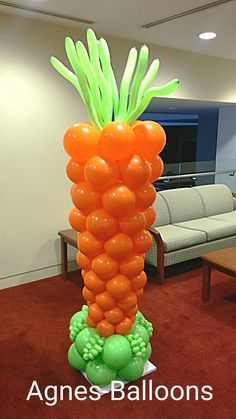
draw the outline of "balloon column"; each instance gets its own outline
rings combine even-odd
[[[68,69],[56,57],[51,57],[51,62],[55,69],[77,89],[88,110],[91,123],[78,123],[70,127],[64,135],[64,147],[70,158],[66,169],[68,177],[72,182],[71,195],[74,206],[69,215],[69,223],[78,233],[78,247],[77,262],[81,268],[84,281],[83,296],[87,302],[80,311],[73,315],[70,322],[70,338],[72,342],[68,354],[69,363],[77,370],[85,371],[88,378],[92,383],[103,386],[108,384],[117,377],[129,381],[136,380],[142,375],[145,363],[151,355],[151,346],[149,341],[153,328],[138,309],[138,301],[142,296],[147,277],[144,271],[145,254],[152,246],[152,239],[148,229],[154,222],[156,215],[152,205],[156,196],[155,188],[151,185],[163,172],[163,164],[159,154],[165,145],[165,132],[160,125],[152,121],[137,121],[138,116],[142,113],[154,96],[162,96],[172,92],[178,87],[179,81],[175,79],[161,87],[150,87],[156,76],[159,68],[159,60],[154,60],[146,73],[149,52],[147,46],[142,46],[139,55],[134,47],[130,51],[119,89],[112,69],[108,45],[104,39],[98,40],[91,28],[87,32],[88,52],[81,41],[74,43],[68,36],[65,41],[65,49],[73,72]]]

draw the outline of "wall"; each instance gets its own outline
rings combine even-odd
[[[228,107],[223,107],[219,109],[218,137],[217,141],[216,162],[216,169],[219,170],[236,169],[236,106]],[[217,175],[215,181],[217,183],[223,183],[229,186],[232,191],[236,191],[236,176],[222,175]]]
[[[59,56],[63,56],[63,41],[65,29],[51,25],[18,18],[0,16],[1,29],[0,46],[1,51],[0,86],[1,142],[0,165],[0,197],[1,203],[0,236],[0,278],[7,278],[0,281],[0,286],[10,285],[57,274],[60,270],[60,255],[57,231],[68,227],[67,215],[71,205],[69,194],[70,183],[66,178],[64,169],[67,159],[62,146],[62,134],[68,126],[79,120],[87,120],[87,115],[75,91],[54,72],[49,63],[49,56],[56,51]]]
[[[50,66],[49,59],[51,54],[58,56],[66,62],[63,45],[65,35],[70,35],[74,38],[84,40],[84,34],[78,30],[44,22],[34,21],[23,18],[0,14],[0,41],[1,60],[0,71],[0,111],[1,116],[0,191],[1,207],[0,230],[0,269],[1,287],[8,286],[54,275],[59,271],[59,243],[57,237],[58,230],[67,228],[67,215],[71,205],[69,194],[70,182],[65,178],[64,168],[67,158],[62,147],[62,135],[66,128],[77,121],[87,121],[86,112],[77,94],[69,84],[61,79]],[[236,91],[232,92],[231,86],[236,84],[236,62],[193,54],[168,48],[150,46],[151,56],[160,58],[162,62],[159,79],[160,84],[178,76],[182,81],[182,86],[174,97],[224,101],[236,101]],[[112,52],[114,67],[119,79],[130,47],[139,43],[122,39],[108,38]],[[70,259],[74,259],[74,251]]]

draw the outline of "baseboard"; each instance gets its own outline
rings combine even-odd
[[[28,272],[26,272],[10,276],[0,279],[0,290],[3,289],[28,283],[44,279],[49,277],[56,276],[61,274],[61,266],[60,264],[49,267],[44,267]],[[68,263],[68,271],[73,271],[78,269],[78,264],[77,266],[76,262],[73,261]]]

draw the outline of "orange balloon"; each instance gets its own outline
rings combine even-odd
[[[166,135],[164,129],[157,123],[153,121],[143,121],[141,124],[140,121],[132,127],[136,138],[135,143],[135,152],[148,159],[152,159],[156,155],[160,153],[164,147],[166,142]]]
[[[85,274],[88,272],[86,270],[82,269],[81,270],[81,275],[84,280]]]
[[[132,211],[135,205],[135,196],[133,192],[124,185],[120,184],[112,187],[104,192],[102,198],[103,205],[106,210],[112,214],[118,217],[122,217],[122,216],[126,215]]]
[[[117,228],[117,220],[109,213],[103,208],[98,208],[90,213],[87,218],[86,224],[88,231],[89,231],[98,239],[105,239],[111,237],[115,232]]]
[[[143,271],[144,267],[144,261],[141,255],[133,255],[126,259],[125,259],[120,263],[119,268],[119,272],[124,275],[130,278],[134,277],[138,275]]]
[[[136,203],[136,207],[140,210],[144,210],[151,206],[155,200],[156,196],[156,191],[153,185],[151,184],[146,184],[135,191]]]
[[[89,271],[91,268],[91,262],[89,258],[81,252],[79,251],[77,254],[76,260],[78,265],[79,265],[79,267],[87,271]]]
[[[72,200],[76,208],[87,213],[100,206],[100,196],[99,192],[94,189],[90,183],[89,183],[85,181],[73,186],[71,190],[71,194]]]
[[[88,310],[88,314],[91,319],[96,323],[102,320],[104,317],[103,311],[101,309],[96,303],[93,303],[89,305]]]
[[[120,309],[124,311],[128,311],[132,309],[132,308],[136,306],[137,302],[137,297],[135,293],[133,292],[129,292],[125,297],[118,300],[117,305]]]
[[[117,298],[121,298],[126,296],[130,291],[131,286],[130,283],[129,279],[123,275],[119,274],[113,278],[109,280],[106,284],[107,291],[109,292],[112,297]]]
[[[134,322],[135,320],[135,318],[138,311],[138,305],[137,305],[134,307],[129,311],[125,313],[128,317],[132,319],[132,317]]]
[[[99,154],[106,159],[117,160],[123,160],[129,158],[133,154],[135,141],[135,136],[133,131],[131,127],[125,123],[121,121],[114,121],[116,122],[111,122],[105,125],[100,134],[98,145],[99,149]]]
[[[122,179],[127,186],[132,188],[136,188],[141,186],[148,182],[151,176],[151,168],[149,162],[144,160],[141,156],[140,156],[136,154],[129,159],[121,162],[120,165],[121,175]]]
[[[158,179],[162,174],[164,169],[164,165],[162,160],[160,156],[158,154],[157,156],[150,160],[149,159],[149,163],[151,167],[151,177],[149,181],[151,183]]]
[[[84,169],[84,173],[85,179],[91,183],[94,187],[96,189],[100,190],[104,190],[112,186],[117,183],[118,183],[119,179],[119,171],[118,166],[116,162],[108,161],[104,160],[101,156],[92,156],[85,165]]]
[[[116,333],[123,335],[124,335],[128,334],[131,328],[133,323],[132,322],[130,318],[126,317],[122,322],[117,325],[115,329],[116,329]]]
[[[132,238],[133,240],[134,252],[139,254],[140,253],[145,253],[151,248],[152,244],[152,236],[147,229],[143,229]]]
[[[107,337],[113,335],[115,333],[115,329],[114,325],[113,325],[109,322],[107,320],[103,319],[97,324],[96,329],[100,336],[105,337]]]
[[[105,319],[107,320],[112,324],[117,324],[124,320],[124,315],[122,311],[117,307],[114,308],[110,310],[105,312]]]
[[[77,231],[80,232],[86,230],[86,217],[81,211],[76,208],[72,208],[69,214],[69,222],[72,228]]]
[[[106,241],[104,246],[106,253],[112,257],[112,258],[120,260],[131,254],[133,246],[132,240],[131,240],[129,236],[123,233],[119,233],[107,241]]]
[[[91,327],[95,328],[96,327],[96,323],[91,319],[89,315],[87,315],[86,320],[87,323],[89,327]]]
[[[94,294],[87,288],[85,287],[83,287],[82,294],[84,298],[89,304],[95,302]]]
[[[133,213],[125,217],[122,217],[119,222],[120,227],[123,232],[129,235],[131,235],[135,234],[145,227],[145,221],[146,221],[143,213],[142,212],[134,211]]]
[[[85,162],[91,157],[96,154],[97,154],[98,148],[99,133],[94,126],[86,123],[79,123],[72,126],[65,132],[64,139],[64,147],[66,152],[76,161],[81,162]]]
[[[138,300],[141,300],[139,299],[143,298],[144,291],[145,290],[141,289],[135,292],[135,293]]]
[[[94,257],[102,253],[103,253],[104,249],[103,242],[98,240],[88,231],[84,231],[84,232],[78,234],[77,244],[80,251],[84,254],[89,257],[89,258]]]
[[[84,180],[84,166],[80,164],[72,159],[70,159],[67,164],[66,167],[66,172],[69,179],[74,183],[78,183]]]
[[[143,215],[144,214],[146,221],[145,228],[147,229],[152,226],[153,222],[154,223],[156,219],[156,212],[154,208],[152,207],[150,207],[143,211]]]
[[[104,280],[109,279],[116,275],[116,274],[118,270],[118,263],[108,255],[105,253],[103,253],[93,259],[92,264],[92,268],[93,270],[99,277],[100,278]]]
[[[84,283],[87,289],[94,293],[95,294],[97,294],[105,290],[106,288],[106,283],[102,280],[91,270],[92,271],[87,272],[84,279]]]
[[[131,287],[132,291],[138,291],[140,289],[144,288],[144,287],[146,284],[147,280],[147,276],[145,272],[143,270],[139,275],[131,279]]]
[[[104,311],[110,310],[115,307],[115,301],[107,291],[104,291],[104,292],[97,294],[95,298],[96,303],[100,306],[100,308]]]

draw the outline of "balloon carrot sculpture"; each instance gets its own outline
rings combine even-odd
[[[138,301],[142,296],[147,277],[143,269],[145,254],[152,246],[152,238],[148,230],[157,216],[152,206],[156,196],[155,188],[151,185],[163,172],[163,164],[159,154],[165,145],[165,132],[160,125],[152,121],[137,121],[138,116],[145,110],[153,96],[162,96],[173,92],[180,82],[176,79],[161,87],[150,87],[156,76],[159,68],[159,60],[155,59],[146,72],[149,52],[146,45],[142,46],[139,55],[134,47],[130,51],[119,89],[112,69],[108,45],[104,39],[97,40],[91,28],[87,32],[88,52],[81,41],[75,43],[69,38],[65,38],[65,49],[73,72],[68,69],[56,57],[51,57],[51,62],[55,69],[76,88],[87,108],[91,123],[78,123],[70,127],[64,135],[64,147],[70,158],[66,169],[69,179],[73,182],[71,195],[74,206],[69,215],[69,222],[78,233],[78,248],[77,261],[82,270],[84,282],[83,295],[87,303],[81,310],[73,315],[70,322],[70,336],[72,343],[68,355],[69,363],[77,370],[85,371],[88,378],[92,383],[103,386],[108,384],[117,377],[129,381],[137,379],[142,375],[145,362],[150,358],[151,350],[149,339],[152,334],[152,326],[138,310]]]

